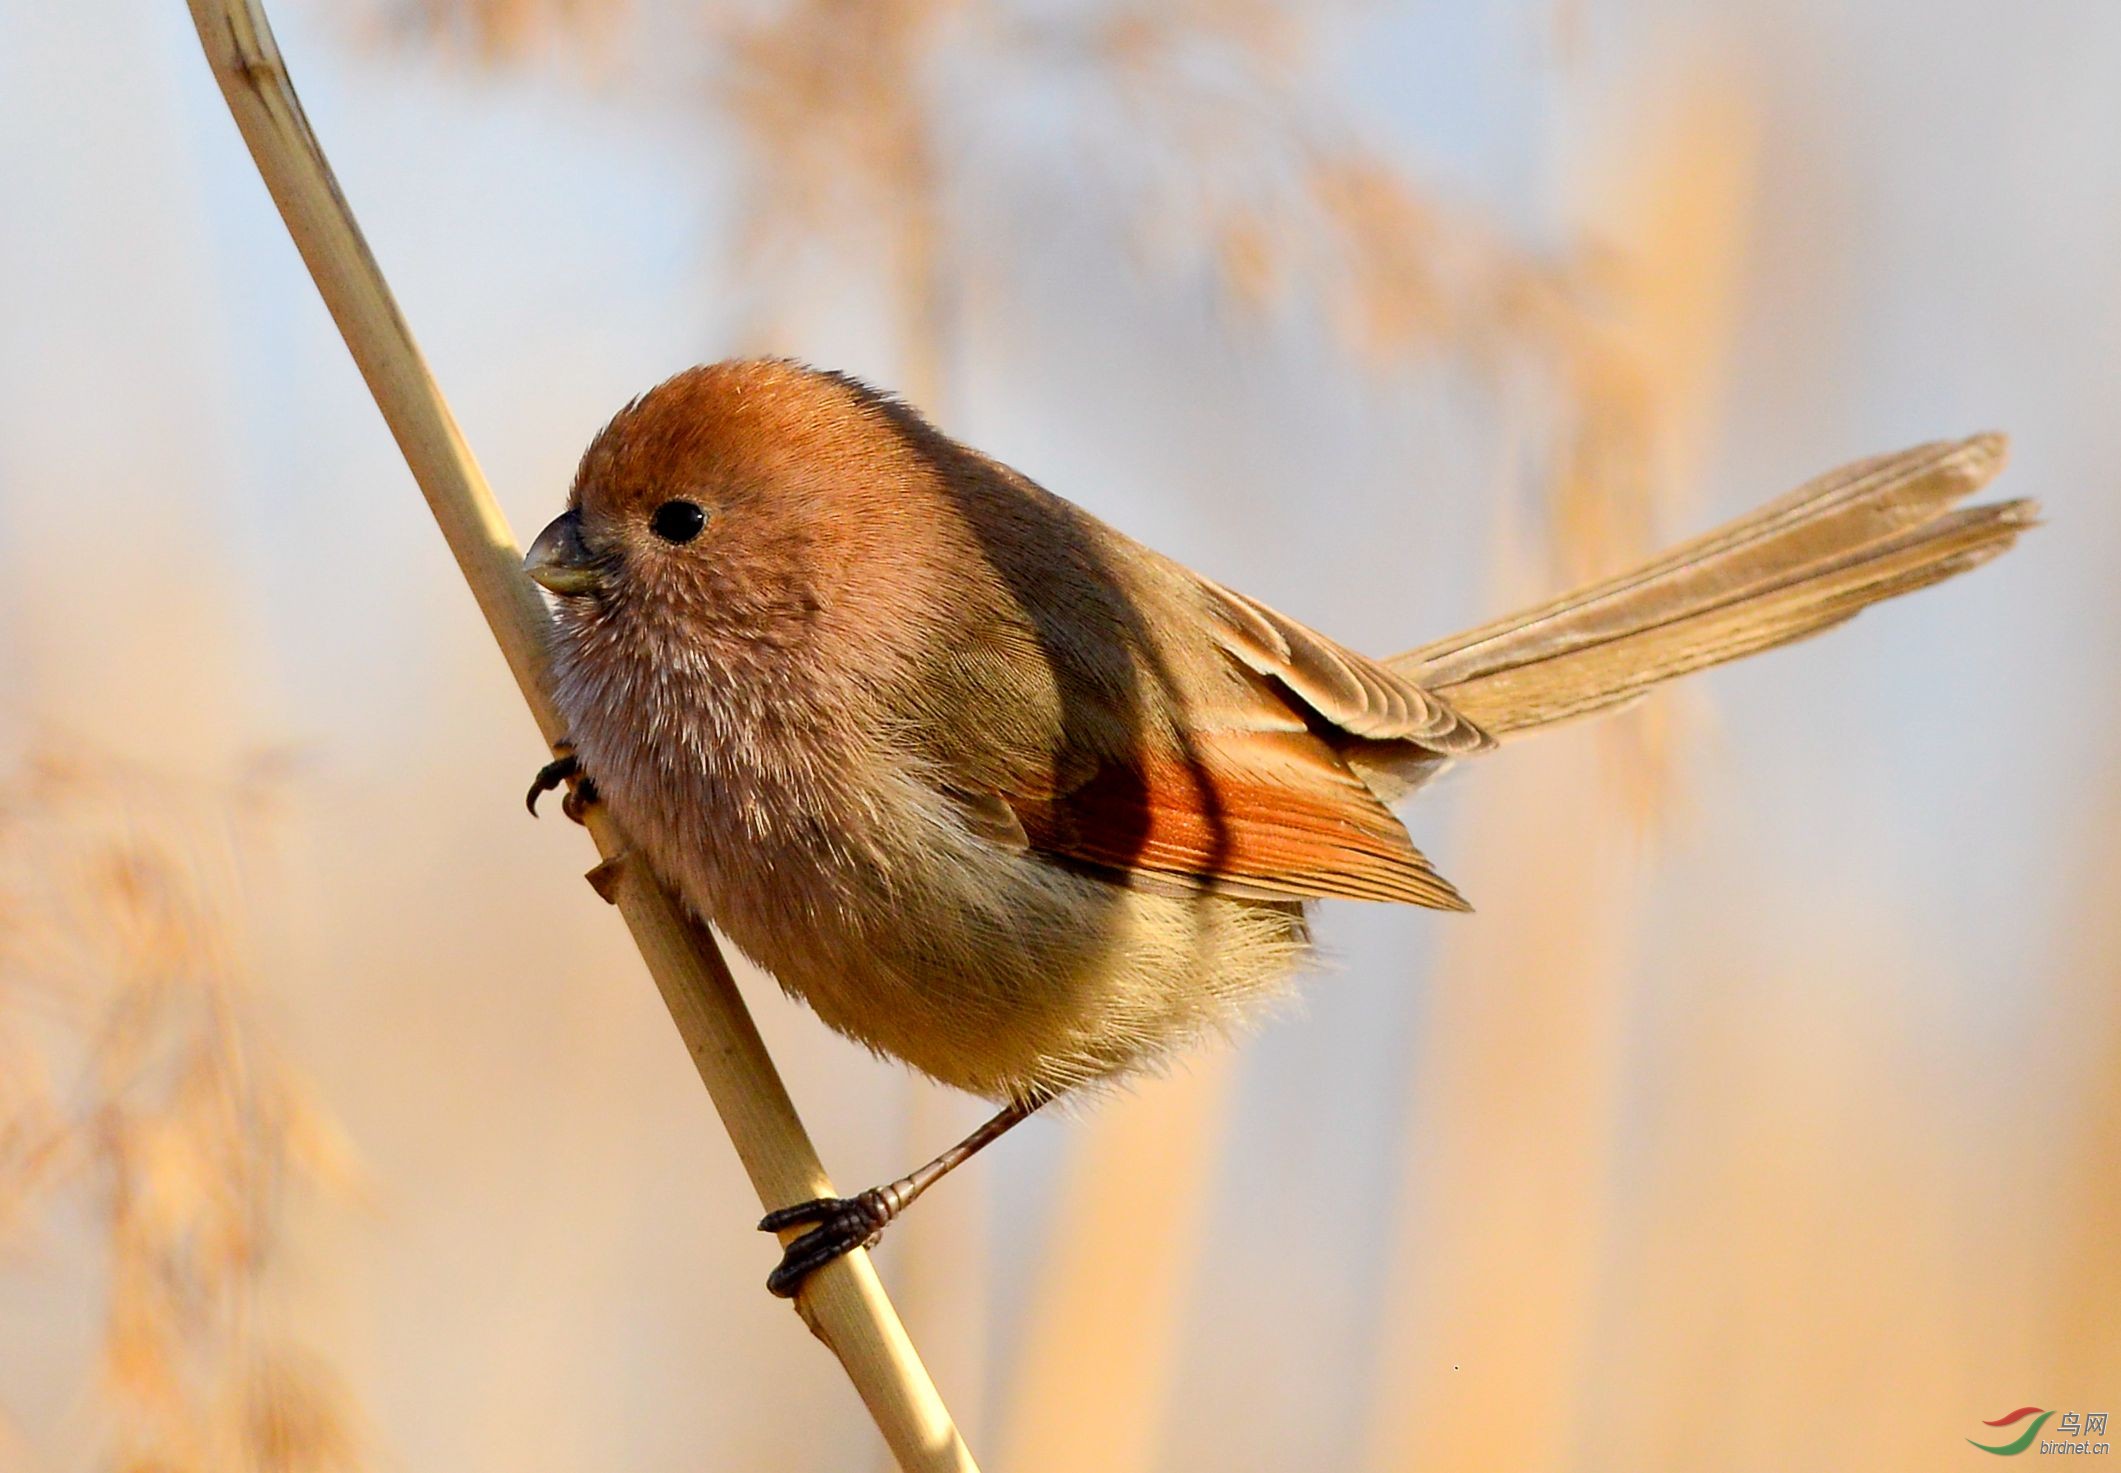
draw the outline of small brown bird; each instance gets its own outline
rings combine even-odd
[[[557,689],[575,752],[542,772],[531,798],[569,776],[591,780],[657,876],[833,1028],[942,1081],[1002,1103],[995,1120],[927,1166],[888,1186],[769,1214],[768,1231],[802,1228],[768,1283],[788,1295],[820,1264],[866,1242],[929,1184],[1049,1099],[1110,1080],[1232,1029],[1284,988],[1306,949],[1305,902],[1333,896],[1465,909],[1388,808],[1447,764],[1524,731],[1625,703],[1658,681],[1815,633],[1882,599],[1943,579],[1999,553],[2033,520],[2027,501],[1951,509],[2002,466],[2001,436],[1932,444],[1840,469],[1633,572],[1385,661],[1362,656],[1145,548],[1011,469],[943,435],[906,404],[846,377],[779,361],[740,361],[687,370],[620,411],[585,453],[565,512],[537,537],[524,566],[558,600]]]

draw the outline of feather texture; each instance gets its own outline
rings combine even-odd
[[[1849,465],[1620,577],[1582,588],[1551,602],[1394,658],[1389,667],[1445,697],[1485,731],[1501,736],[1614,707],[1669,678],[1817,633],[1852,616],[1867,605],[1951,576],[2005,550],[2037,517],[2032,502],[2014,501],[1953,512],[1951,506],[1989,481],[2005,463],[2006,440],[1992,433],[1954,442],[1938,442]]]
[[[1223,895],[1257,899],[1343,898],[1411,903],[1446,909],[1468,909],[1456,890],[1433,869],[1383,802],[1318,737],[1301,732],[1202,733],[1183,756],[1107,765],[1068,793],[1009,800],[1031,845],[1038,851],[1137,879],[1172,878]]]
[[[860,383],[781,362],[735,362],[682,373],[621,412],[586,453],[556,548],[577,559],[558,583],[557,693],[585,768],[656,873],[834,1028],[959,1088],[1023,1102],[1124,1075],[1245,1022],[1283,991],[1307,949],[1306,900],[1342,897],[1464,908],[1386,805],[1448,761],[1488,749],[1496,737],[1614,705],[1671,676],[1800,637],[1997,553],[2032,519],[2026,503],[1952,510],[2002,464],[2000,436],[1929,446],[1848,467],[1633,572],[1392,660],[1375,661],[1151,551]],[[673,540],[656,530],[671,500],[686,501],[691,535]]]
[[[1438,756],[1466,755],[1493,745],[1488,736],[1453,706],[1400,673],[1340,645],[1256,601],[1203,580],[1198,580],[1214,611],[1226,622],[1221,646],[1246,667],[1273,680],[1316,717],[1347,735],[1373,740],[1411,742]]]

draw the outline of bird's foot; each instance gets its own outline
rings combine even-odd
[[[855,1249],[874,1246],[886,1226],[937,1181],[1034,1112],[1046,1097],[1013,1101],[960,1142],[904,1177],[848,1198],[820,1198],[771,1211],[759,1223],[760,1230],[775,1233],[805,1227],[810,1228],[785,1246],[782,1260],[767,1280],[769,1291],[783,1298],[794,1298],[809,1274]]]
[[[895,1185],[870,1189],[848,1198],[827,1197],[796,1204],[768,1213],[759,1224],[760,1231],[775,1233],[807,1225],[811,1229],[787,1244],[781,1262],[768,1277],[767,1286],[776,1297],[794,1298],[810,1274],[855,1249],[873,1247],[905,1203]]]
[[[543,795],[572,781],[572,786],[562,799],[562,812],[578,824],[583,823],[587,807],[599,801],[594,781],[583,773],[578,756],[563,743],[558,756],[538,771],[526,795],[526,806],[534,818],[537,814],[537,804]]]

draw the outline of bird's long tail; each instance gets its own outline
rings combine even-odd
[[[1576,590],[1551,602],[1393,658],[1390,667],[1444,696],[1489,733],[1503,736],[1620,705],[1663,680],[1817,633],[1854,615],[1865,606],[1942,580],[1997,555],[2036,519],[2036,506],[2023,500],[1952,509],[2001,470],[2006,452],[2005,437],[1990,433],[1955,442],[1938,442],[1848,465],[1618,578]]]

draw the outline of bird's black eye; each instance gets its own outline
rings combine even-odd
[[[698,536],[706,522],[706,514],[698,504],[683,500],[670,500],[658,506],[650,518],[651,529],[660,538],[674,544],[685,544]]]

